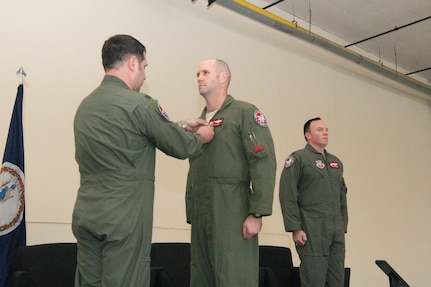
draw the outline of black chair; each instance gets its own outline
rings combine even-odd
[[[150,287],[176,287],[177,285],[174,281],[174,280],[166,270],[165,268],[161,267],[151,267],[151,274]]]
[[[162,242],[164,243],[153,243],[151,250],[152,286],[165,287],[190,287],[190,243]],[[264,264],[260,266],[259,273],[259,287],[285,287],[278,284],[278,279],[274,272],[271,268],[273,263],[272,259],[275,257],[281,258],[286,254],[284,249],[271,247],[271,251],[268,252],[263,252],[263,260],[261,260]],[[284,268],[280,266],[274,270],[284,270]],[[270,253],[282,250],[280,254]],[[289,254],[290,263],[291,263],[290,250],[288,250]],[[278,263],[285,264],[285,262],[280,260]],[[267,247],[259,247],[263,250]],[[271,262],[271,264],[265,264],[265,262]]]
[[[275,246],[270,246],[261,245],[259,248],[259,263],[260,269],[265,268],[267,269],[267,274],[263,274],[261,270],[260,275],[260,286],[267,286],[294,287],[299,286],[298,278],[294,277],[292,258],[291,250],[287,247]],[[269,281],[262,282],[262,276],[267,276]]]
[[[375,262],[380,268],[388,277],[389,279],[389,283],[390,287],[409,287],[409,285],[392,267],[387,261],[383,260],[376,260]]]
[[[73,287],[75,275],[77,258],[77,247],[76,243],[52,243],[46,244],[19,247],[14,250],[11,272],[13,287]],[[158,267],[151,267],[151,287],[162,287],[166,286],[173,287],[186,286],[176,284],[169,272],[173,273],[179,281],[184,280],[188,280],[188,271],[184,275],[177,269],[175,258],[178,254],[171,253],[175,249],[182,249],[181,253],[185,253],[186,258],[182,261],[186,260],[189,265],[189,246],[176,244],[162,248],[157,243],[154,248],[155,262],[173,261]],[[175,270],[168,269],[173,267]],[[184,279],[180,276],[187,277]]]
[[[33,279],[29,274],[28,272],[24,271],[15,271],[14,273],[13,271],[12,277],[13,287],[38,287],[36,283]]]
[[[12,262],[12,275],[13,287],[73,287],[76,265],[76,256],[77,250],[76,243],[51,243],[37,245],[17,247],[14,251]]]
[[[159,284],[154,286],[167,287],[190,287],[190,243],[162,242],[164,243],[152,243],[151,252],[151,263],[152,273],[152,277]]]
[[[259,267],[259,282],[258,286],[261,287],[282,287],[284,286],[280,285],[275,274],[270,267]]]

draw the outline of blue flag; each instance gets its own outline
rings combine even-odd
[[[1,180],[0,201],[0,287],[11,287],[11,276],[10,276],[12,257],[15,247],[26,245],[25,207],[24,192],[24,147],[22,117],[23,89],[23,85],[19,84],[18,90],[13,111],[1,169],[0,180]]]

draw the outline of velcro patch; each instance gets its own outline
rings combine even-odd
[[[268,126],[266,118],[263,113],[262,113],[258,110],[257,109],[254,113],[254,119],[256,123],[263,127],[267,127]]]
[[[256,153],[261,151],[265,149],[264,148],[262,145],[257,145],[259,146],[254,147],[253,151]]]
[[[224,120],[224,118],[217,118],[219,119],[214,119],[210,120],[210,125],[211,123],[213,127],[217,127],[222,125]]]
[[[325,164],[320,160],[316,160],[315,162],[317,167],[320,169],[324,169],[325,168]]]
[[[287,168],[291,167],[293,164],[295,160],[293,156],[289,156],[289,157],[285,159],[284,167]]]
[[[157,105],[158,103],[158,109],[161,114],[166,120],[170,121],[170,119],[168,115],[161,105],[160,104],[158,101]]]
[[[338,169],[339,167],[339,163],[337,162],[329,162],[330,167],[333,168]]]

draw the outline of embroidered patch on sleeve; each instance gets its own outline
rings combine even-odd
[[[295,160],[293,156],[289,156],[289,157],[285,159],[284,167],[287,168],[291,167],[293,164]]]
[[[263,113],[262,113],[258,110],[257,109],[254,113],[254,119],[256,123],[263,127],[267,127],[268,126],[266,118]]]
[[[264,150],[264,147],[261,145],[259,145],[255,147],[254,146],[253,150],[256,154],[257,153]]]
[[[168,115],[164,109],[160,104],[159,102],[157,103],[159,111],[164,118],[169,121],[170,121],[170,119]]]

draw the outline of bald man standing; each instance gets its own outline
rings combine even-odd
[[[202,147],[202,153],[189,159],[190,165],[186,193],[187,220],[191,225],[191,287],[258,287],[259,261],[258,234],[262,227],[262,217],[271,215],[275,182],[276,162],[272,137],[265,117],[258,108],[249,103],[237,100],[228,94],[228,88],[231,78],[230,69],[224,61],[216,59],[209,59],[201,62],[198,67],[197,78],[199,92],[207,104],[200,117],[209,121],[214,128],[214,140]]]

